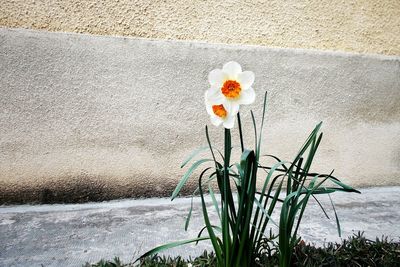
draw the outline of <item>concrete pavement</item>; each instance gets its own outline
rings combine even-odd
[[[1,206],[0,211],[0,266],[60,266],[80,266],[87,261],[95,262],[102,258],[109,259],[118,256],[124,261],[129,261],[156,245],[167,242],[196,236],[203,224],[199,198],[195,198],[192,222],[188,232],[184,231],[184,220],[190,205],[190,198],[181,198],[172,202],[168,199],[122,200],[98,203],[76,204]],[[364,231],[366,236],[372,238],[386,235],[396,240],[400,238],[400,187],[361,188],[362,195],[338,193],[332,195],[340,220],[344,238],[359,231]],[[327,198],[318,198],[326,207],[331,220],[325,218],[315,202],[310,202],[301,227],[301,235],[307,241],[322,245],[327,241],[339,241],[332,209]],[[187,246],[169,250],[165,253],[171,255],[197,256],[205,249],[212,249],[206,242],[197,247]]]

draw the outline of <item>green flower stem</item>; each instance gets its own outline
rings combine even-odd
[[[238,111],[237,116],[238,126],[240,138],[241,148],[242,154],[244,150],[244,144],[242,131],[241,122],[240,114]]]
[[[231,243],[230,241],[229,226],[228,200],[228,196],[229,170],[228,171],[229,166],[231,150],[231,134],[229,129],[225,129],[225,138],[224,157],[224,161],[223,184],[223,213],[223,234],[224,252],[225,266],[230,266],[229,260]]]

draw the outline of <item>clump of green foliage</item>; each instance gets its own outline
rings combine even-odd
[[[291,267],[291,258],[294,249],[301,239],[297,233],[306,208],[310,199],[315,199],[319,205],[318,195],[329,195],[338,191],[360,193],[359,191],[343,183],[331,173],[318,173],[311,171],[311,167],[322,138],[321,128],[322,122],[317,124],[292,161],[284,161],[275,156],[267,154],[261,154],[261,144],[263,137],[263,130],[267,100],[267,91],[264,97],[261,122],[258,128],[252,110],[251,115],[254,131],[254,149],[246,149],[245,142],[242,132],[240,113],[236,113],[240,140],[241,156],[238,162],[231,162],[232,146],[231,129],[224,129],[224,148],[222,152],[213,145],[206,125],[205,132],[208,145],[195,150],[182,165],[183,168],[190,162],[195,159],[201,151],[209,150],[209,157],[197,159],[183,176],[172,194],[172,200],[176,198],[196,169],[203,164],[209,164],[201,173],[198,179],[198,186],[193,194],[200,196],[204,222],[205,226],[200,230],[198,236],[192,239],[176,241],[159,246],[143,254],[138,260],[174,247],[206,240],[211,241],[217,260],[217,265],[221,267],[246,267],[253,266],[259,262],[258,254],[262,247],[262,242],[272,225],[276,225],[279,229],[277,246],[279,250],[279,267]],[[211,221],[205,199],[207,193],[211,196],[214,208],[219,220]],[[214,194],[211,183],[217,183],[220,199]],[[269,158],[274,162],[272,166],[262,164],[262,158]],[[192,212],[192,205],[189,210],[185,226],[187,231]],[[331,199],[338,230],[340,237],[340,226],[334,205]],[[275,222],[272,218],[274,211],[279,214],[279,221]],[[257,179],[263,184],[261,188],[256,187]],[[320,205],[322,211],[326,214],[324,208]]]
[[[370,240],[359,234],[345,240],[341,244],[335,243],[330,243],[323,248],[316,248],[312,246],[303,244],[298,245],[296,248],[293,256],[295,264],[294,266],[367,266],[376,267],[380,266],[391,267],[400,266],[400,242],[392,242],[386,237],[382,237],[382,239]]]
[[[87,263],[82,267],[130,267],[134,266],[155,267],[186,267],[190,264],[197,267],[216,266],[216,258],[213,252],[210,253],[204,250],[203,254],[198,257],[194,258],[185,259],[179,256],[173,258],[169,256],[152,255],[145,258],[141,259],[140,263],[129,263],[123,264],[118,257],[111,261],[106,261],[102,260],[94,264]]]
[[[342,243],[328,243],[323,247],[316,247],[310,244],[306,244],[300,241],[295,247],[292,254],[292,266],[312,267],[321,266],[333,266],[337,267],[358,266],[385,267],[395,267],[400,266],[400,240],[396,242],[385,237],[379,238],[372,240],[365,238],[362,233],[358,233],[348,239],[342,241]],[[155,255],[144,258],[139,264],[128,263],[124,265],[117,257],[112,261],[103,261],[93,264],[86,263],[83,267],[129,267],[133,266],[154,267],[187,267],[189,263],[194,267],[212,267],[217,266],[216,258],[214,253],[207,253],[206,251],[200,256],[193,259],[184,259],[180,257],[173,258],[164,256]],[[266,239],[263,245],[263,249],[260,253],[256,266],[279,266],[279,252],[271,241]]]

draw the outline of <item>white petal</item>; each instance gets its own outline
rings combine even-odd
[[[223,67],[222,71],[228,75],[230,79],[234,79],[236,78],[238,74],[242,72],[242,69],[238,62],[233,61],[229,61],[231,62],[226,63]]]
[[[211,123],[215,126],[217,126],[221,125],[222,122],[223,124],[223,120],[217,116],[213,115],[214,116],[210,116]]]
[[[220,87],[214,86],[212,86],[207,90],[209,95],[212,95],[220,92],[221,91]]]
[[[253,88],[251,86],[249,89],[245,90],[242,91],[240,95],[240,99],[238,100],[239,104],[245,104],[243,105],[252,104],[255,100],[256,95]]]
[[[231,129],[234,127],[235,116],[229,116],[224,120],[223,124],[224,128]]]
[[[232,116],[237,115],[237,114],[239,111],[240,106],[239,103],[236,102],[231,104],[232,105],[231,110],[231,114]]]
[[[209,103],[214,105],[217,104],[222,104],[224,101],[225,103],[225,98],[220,90],[215,87],[213,87],[206,91],[205,96],[205,101]]]
[[[238,74],[237,80],[241,85],[242,89],[245,90],[252,86],[253,82],[254,84],[255,77],[254,73],[250,71],[245,71],[243,72]]]
[[[240,105],[239,104],[237,101],[233,102],[234,101],[225,101],[223,104],[228,114],[228,116],[234,116],[238,113]]]
[[[212,108],[212,104],[206,100],[205,102],[206,108],[206,110],[209,115],[213,115],[214,114]]]
[[[220,87],[222,86],[223,81],[225,77],[225,75],[221,69],[215,69],[211,71],[208,76],[208,80],[210,84],[210,85]]]

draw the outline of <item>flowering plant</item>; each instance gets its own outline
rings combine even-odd
[[[254,73],[249,71],[242,71],[241,66],[235,62],[228,62],[222,68],[211,71],[208,78],[211,87],[205,92],[205,106],[213,125],[218,126],[222,125],[225,129],[225,136],[224,153],[215,153],[216,149],[212,146],[207,126],[206,131],[207,146],[198,149],[182,164],[183,168],[196,156],[202,151],[209,150],[211,158],[201,159],[195,161],[182,178],[172,194],[172,200],[177,197],[195,169],[206,163],[214,163],[202,171],[198,180],[198,188],[194,191],[200,195],[205,226],[200,231],[197,238],[175,242],[157,247],[144,254],[142,258],[169,248],[181,245],[204,240],[210,240],[213,246],[218,266],[236,266],[240,267],[253,266],[257,263],[266,243],[278,239],[277,249],[281,267],[290,266],[291,257],[294,247],[299,243],[300,239],[297,235],[300,223],[309,199],[314,198],[318,204],[317,195],[322,194],[329,194],[337,191],[354,192],[359,192],[349,186],[344,184],[332,175],[333,171],[328,174],[321,174],[310,171],[311,165],[322,138],[322,133],[319,133],[322,123],[317,124],[297,154],[292,161],[282,161],[277,157],[270,155],[264,155],[277,162],[271,166],[263,166],[260,161],[260,151],[266,107],[267,93],[265,93],[261,123],[257,134],[256,122],[252,111],[251,114],[255,137],[255,149],[245,149],[239,110],[241,105],[253,104],[256,96],[252,85],[254,81]],[[241,155],[239,162],[230,163],[232,147],[231,140],[231,130],[234,126],[235,119],[237,119],[240,139]],[[219,224],[212,223],[210,219],[204,196],[206,185],[219,219]],[[216,181],[219,190],[220,196],[218,201],[211,185],[211,181]],[[263,172],[262,188],[257,188],[256,183],[259,170]],[[190,221],[193,205],[193,201],[184,227],[187,229]],[[279,228],[277,236],[272,235],[271,224],[275,225]],[[275,222],[272,218],[273,211],[279,214],[279,223]],[[335,215],[339,234],[340,236],[340,226],[335,209],[331,200]],[[209,236],[202,236],[206,230]],[[320,205],[322,210],[326,216],[324,208]],[[266,236],[268,229],[271,234]]]

